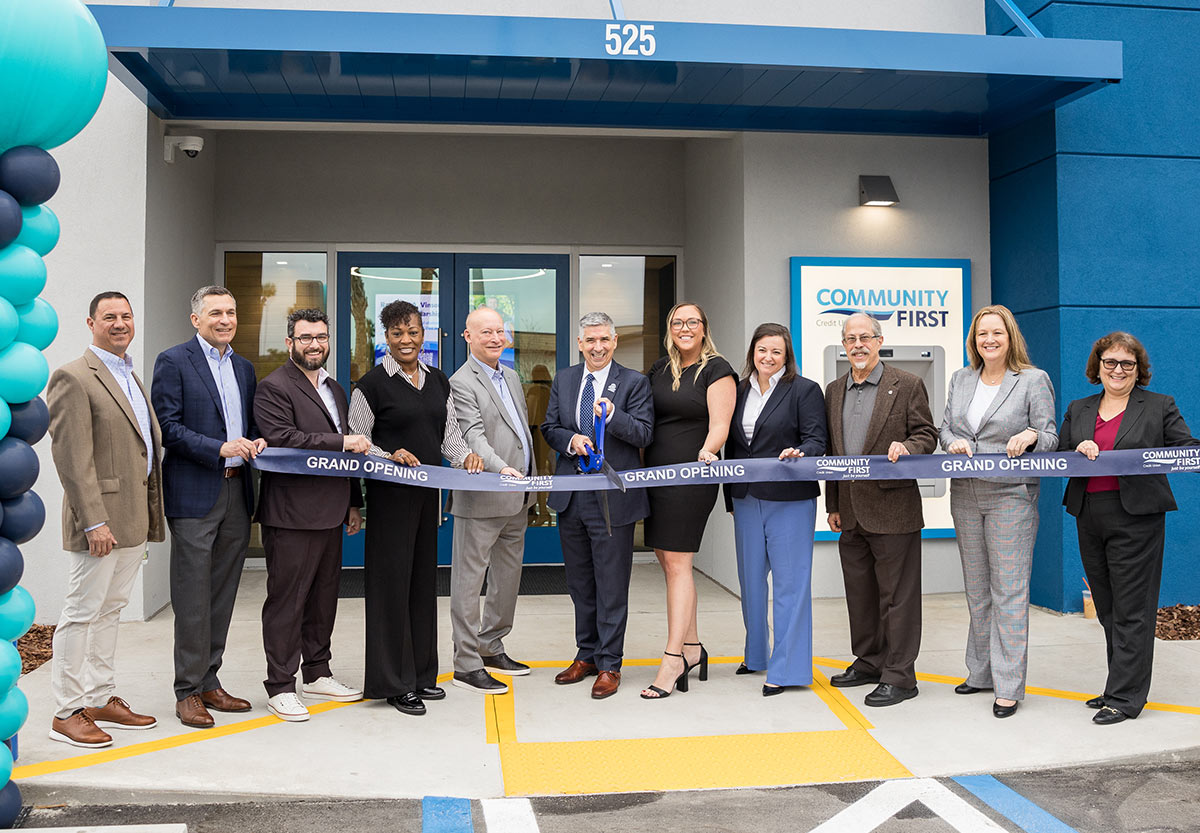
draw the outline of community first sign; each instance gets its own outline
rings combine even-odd
[[[949,375],[965,364],[964,336],[970,320],[970,260],[953,259],[908,259],[791,257],[791,326],[801,373],[824,387],[850,369],[840,342],[842,324],[851,313],[862,312],[878,321],[884,337],[880,357],[886,363],[924,379],[935,424],[939,428],[944,412]],[[946,480],[928,477],[920,482],[927,537],[946,537],[954,535]],[[818,538],[831,537],[824,520],[824,513],[818,513]]]

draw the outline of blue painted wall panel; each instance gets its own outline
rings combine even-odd
[[[1055,175],[1055,158],[1045,161],[991,182],[990,198],[992,265],[992,298],[1017,312],[1057,306],[1058,302],[1059,261],[1057,181]]]
[[[1035,117],[1010,129],[993,133],[989,141],[989,159],[990,177],[994,180],[1046,159],[1054,155],[1057,149],[1056,120],[1056,110]]]

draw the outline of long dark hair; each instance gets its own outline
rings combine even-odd
[[[783,325],[776,323],[764,323],[757,326],[752,336],[747,354],[745,367],[743,373],[743,381],[748,379],[755,373],[754,358],[756,345],[762,338],[775,336],[783,338],[785,347],[784,372],[780,382],[790,382],[799,375],[789,329]]]

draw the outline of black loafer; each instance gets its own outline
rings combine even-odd
[[[762,696],[767,697],[776,695],[782,693],[789,686],[773,686],[764,684],[762,687]]]
[[[830,678],[831,685],[838,687],[852,687],[870,684],[880,684],[880,674],[870,674],[851,667],[845,671]]]
[[[426,715],[426,707],[420,698],[414,692],[410,692],[402,696],[396,696],[387,698],[387,703],[403,713],[415,716]]]
[[[746,675],[753,674],[758,672],[754,670],[749,668],[743,661],[735,671],[735,675]]]
[[[1098,711],[1092,718],[1092,722],[1099,725],[1109,725],[1125,721],[1127,719],[1132,719],[1130,716],[1112,707],[1105,706]]]
[[[441,700],[445,698],[446,694],[445,690],[440,687],[435,685],[419,689],[416,693],[419,698],[423,700]]]
[[[517,676],[528,675],[531,671],[530,666],[513,660],[504,652],[493,656],[480,656],[485,669],[511,676]]]
[[[1100,709],[1104,708],[1105,703],[1102,695],[1091,698],[1085,701],[1085,707],[1092,709]]]
[[[491,676],[487,671],[481,668],[468,672],[455,672],[453,678],[453,685],[472,691],[485,694],[504,694],[509,691],[509,687]]]
[[[881,707],[894,705],[917,696],[919,692],[917,687],[904,688],[881,682],[875,689],[864,698],[864,705],[875,707]]]
[[[997,718],[1006,718],[1015,714],[1018,711],[1019,701],[1014,701],[1012,705],[1007,706],[1003,706],[996,702],[993,703],[993,715]]]
[[[954,693],[958,695],[969,695],[979,693],[985,691],[991,691],[992,687],[977,687],[970,685],[965,681],[954,688]]]

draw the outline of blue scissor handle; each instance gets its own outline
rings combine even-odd
[[[607,403],[599,402],[601,414],[594,417],[595,448],[593,454],[582,456],[579,460],[579,466],[581,473],[598,473],[602,471],[604,462],[604,434],[607,412]]]

